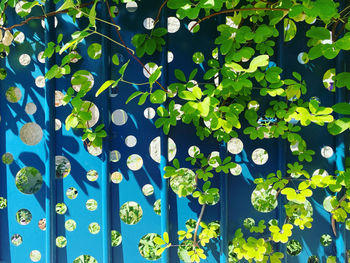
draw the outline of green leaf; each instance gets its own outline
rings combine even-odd
[[[310,38],[313,38],[319,40],[325,40],[330,39],[331,35],[331,32],[327,29],[323,27],[318,27],[312,26],[311,29],[310,29],[306,32],[306,36]]]
[[[129,59],[124,65],[120,68],[119,73],[120,74],[123,76],[128,65],[130,61]]]
[[[73,8],[75,5],[74,6],[74,1],[72,0],[65,0],[61,7],[56,11],[66,10],[65,9]]]
[[[108,80],[104,82],[98,90],[95,95],[95,97],[97,97],[110,86],[114,83],[115,83],[115,80]]]
[[[92,43],[94,44],[91,44],[88,48],[87,52],[90,58],[95,59],[95,60],[100,58],[102,55],[102,48],[101,44],[97,43]]]
[[[341,102],[343,103],[338,103],[332,106],[333,110],[337,113],[346,115],[350,115],[350,104],[345,102]]]
[[[197,100],[196,96],[191,92],[186,90],[182,90],[184,91],[180,91],[178,95],[181,98],[185,100],[192,101]]]
[[[166,92],[162,90],[159,89],[157,90],[150,95],[150,102],[154,104],[163,104],[161,103],[165,102],[166,98]]]
[[[118,54],[114,54],[112,58],[112,63],[118,66],[120,63],[119,59]]]
[[[150,87],[153,87],[153,85],[160,77],[162,73],[161,71],[162,67],[161,65],[160,67],[159,67],[150,75],[149,79]]]
[[[58,74],[59,74],[60,70],[60,69],[58,65],[55,65],[51,67],[49,71],[45,74],[45,78],[49,79],[49,80],[53,78]]]
[[[327,128],[330,134],[335,135],[337,135],[341,133],[350,128],[350,118],[340,118],[342,119],[335,120],[335,121],[328,124]]]
[[[125,103],[126,104],[127,104],[133,99],[141,95],[142,94],[144,93],[140,91],[135,91],[134,93],[129,96]]]
[[[158,245],[163,245],[167,243],[162,239],[159,237],[155,237],[153,240],[153,242],[157,244]]]
[[[153,36],[161,37],[167,34],[167,30],[168,29],[164,28],[160,27],[162,28],[157,28],[153,30],[152,35]]]
[[[185,75],[182,70],[178,69],[175,69],[174,73],[176,78],[181,81],[186,82],[186,78]]]
[[[96,27],[96,5],[99,0],[95,0],[95,1],[91,9],[90,8],[89,16],[89,20],[90,24],[92,27]]]
[[[250,72],[255,72],[259,66],[260,67],[267,66],[269,62],[269,56],[267,55],[262,55],[255,57],[251,62],[247,71],[247,72],[252,73]]]
[[[337,74],[335,77],[336,82],[336,86],[341,88],[342,87],[346,86],[348,90],[349,89],[350,91],[350,73],[348,72],[344,72]]]
[[[167,232],[164,232],[163,234],[163,238],[166,243],[169,243],[169,236]]]
[[[155,40],[151,38],[152,39],[147,39],[145,43],[145,50],[148,55],[152,55],[155,51],[157,46],[156,43],[156,41]]]

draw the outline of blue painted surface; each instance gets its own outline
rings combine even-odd
[[[35,78],[44,74],[50,64],[41,64],[36,57],[44,48],[44,42],[53,40],[60,33],[67,34],[64,41],[69,41],[68,35],[77,29],[63,22],[72,20],[66,15],[59,15],[56,31],[51,20],[49,34],[45,34],[38,20],[23,28],[27,41],[11,50],[11,56],[1,61],[3,67],[9,68],[8,76],[0,85],[0,155],[6,152],[12,153],[15,161],[9,167],[0,162],[0,194],[8,199],[8,208],[0,211],[0,262],[30,262],[29,254],[33,249],[41,252],[41,262],[71,262],[81,255],[91,255],[99,262],[110,262],[133,263],[148,262],[140,254],[138,248],[139,240],[148,233],[160,233],[168,228],[173,244],[178,244],[176,232],[185,228],[186,220],[198,218],[200,207],[194,198],[178,198],[171,190],[167,196],[166,181],[161,178],[161,169],[166,163],[165,154],[167,137],[154,127],[154,121],[144,118],[144,111],[150,104],[138,106],[135,100],[126,105],[125,101],[139,86],[121,83],[115,91],[106,92],[96,99],[93,94],[106,79],[118,78],[118,68],[111,63],[111,56],[118,52],[121,63],[125,63],[130,57],[125,50],[95,36],[78,45],[85,60],[72,65],[72,72],[83,68],[92,72],[95,84],[93,89],[86,98],[95,102],[100,110],[100,123],[106,124],[109,136],[104,145],[104,151],[98,158],[89,154],[81,141],[79,133],[65,130],[64,121],[69,112],[67,107],[46,108],[52,98],[54,89],[64,93],[70,85],[70,76],[46,83],[46,89],[35,86]],[[246,216],[260,219],[283,218],[284,202],[280,197],[278,209],[266,214],[259,213],[251,206],[250,199],[254,179],[283,168],[282,162],[296,162],[296,157],[291,155],[288,146],[281,147],[281,141],[274,139],[265,139],[251,142],[245,135],[238,134],[244,143],[244,151],[235,156],[225,152],[225,148],[212,139],[201,142],[189,125],[181,124],[169,132],[177,147],[176,157],[184,164],[189,146],[196,145],[208,156],[213,150],[232,157],[244,168],[240,177],[217,175],[213,185],[221,185],[221,203],[205,209],[204,221],[221,220],[224,233],[222,243],[210,244],[211,250],[205,262],[227,262],[227,257],[224,248]],[[151,61],[168,68],[167,75],[162,78],[163,84],[175,82],[173,70],[180,67],[188,76],[193,65],[192,54],[197,51],[203,52],[207,60],[215,46],[203,45],[203,38],[209,35],[215,38],[216,24],[207,21],[202,23],[200,32],[193,35],[183,24],[176,34],[169,34],[167,48],[163,52],[162,57],[154,56],[149,59],[141,59],[145,63]],[[315,221],[311,230],[294,231],[293,237],[303,244],[303,252],[297,257],[287,256],[286,262],[305,262],[310,255],[318,254],[325,261],[326,255],[336,255],[343,261],[345,248],[349,248],[343,224],[338,229],[338,237],[333,245],[324,249],[318,242],[322,234],[327,233],[333,236],[330,224],[330,215],[323,210],[322,204],[326,191],[318,190],[312,198]],[[275,62],[285,68],[284,76],[290,76],[292,71],[303,72],[311,92],[325,104],[330,105],[336,102],[340,95],[328,92],[323,86],[321,77],[328,68],[337,67],[336,62],[321,60],[302,65],[297,62],[297,55],[306,49],[300,40],[304,32],[299,32],[296,39],[288,43],[279,42],[279,59]],[[348,146],[330,136],[325,128],[318,129],[318,136],[312,136],[315,126],[310,125],[304,132],[308,144],[316,153],[313,163],[305,167],[310,173],[319,168],[324,168],[330,172],[339,167],[343,163],[344,153]],[[139,2],[139,9],[134,13],[129,13],[123,6],[116,21],[123,29],[121,33],[127,45],[131,47],[130,39],[135,32],[145,32],[141,24],[146,17],[156,17],[152,9],[155,3]],[[34,195],[25,195],[19,192],[15,185],[15,175],[24,166],[34,166],[43,175],[44,183],[39,192]],[[34,122],[45,128],[43,139],[36,146],[26,146],[19,137],[20,128],[27,122]],[[119,217],[119,208],[128,201],[134,201],[141,205],[143,212],[142,220],[137,225],[127,225]],[[52,160],[56,155],[65,156],[71,163],[71,173],[65,179],[54,179]],[[139,83],[147,81],[138,63],[131,59],[125,78]],[[105,47],[102,60],[91,60],[84,50],[90,43],[102,43]],[[269,159],[266,165],[259,166],[253,163],[251,157],[253,150],[260,147],[268,151]],[[149,144],[160,135],[162,153],[160,165],[149,155]],[[9,86],[16,86],[21,89],[22,97],[18,103],[8,103],[4,94]],[[24,207],[32,212],[32,220],[27,226],[19,225],[15,219],[16,212]],[[110,121],[110,114],[118,109],[122,109],[128,114],[128,121],[119,127]],[[136,171],[129,170],[126,159],[132,154],[139,154],[143,160],[143,167]],[[110,247],[110,230],[118,230],[122,235],[122,244],[116,247]],[[326,159],[321,156],[320,151],[324,145],[332,146],[336,151],[334,158]],[[161,262],[179,262],[176,248],[171,248]],[[63,202],[69,207],[65,215],[53,214],[54,204]],[[19,65],[18,58],[23,53],[29,54],[33,61],[27,66]],[[122,182],[116,185],[110,181],[110,173],[120,171],[123,176]],[[122,154],[119,162],[108,162],[109,154],[111,150],[117,150]],[[93,168],[100,175],[95,183],[88,181],[85,174]],[[68,245],[63,249],[55,246],[56,236],[66,236]],[[37,112],[33,115],[26,114],[24,108],[29,101],[37,105]],[[153,212],[153,203],[162,197],[162,217]],[[78,191],[78,197],[73,200],[66,197],[66,189],[74,186]],[[87,230],[91,222],[97,222],[102,228],[95,236]],[[78,225],[74,231],[67,231],[64,226],[67,219],[74,219]],[[13,234],[20,234],[23,238],[23,244],[17,247],[10,242]],[[125,146],[125,138],[131,134],[138,139],[135,147]],[[145,184],[153,184],[154,194],[146,197],[141,190]],[[99,207],[94,211],[86,210],[87,199],[95,199]],[[54,118],[61,120],[62,128],[55,132],[51,131]],[[46,232],[38,228],[38,221],[46,217]],[[119,35],[111,28],[103,31],[117,40]],[[174,54],[174,61],[166,65],[167,50]],[[202,76],[204,66],[200,64],[198,76]],[[163,208],[168,202],[170,209]],[[170,11],[168,16],[175,16]],[[283,244],[279,249],[286,249]]]

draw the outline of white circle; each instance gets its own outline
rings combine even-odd
[[[137,138],[135,136],[131,135],[130,135],[126,137],[125,140],[125,144],[129,147],[134,147],[137,143]]]
[[[44,53],[44,51],[42,51],[38,54],[37,58],[40,63],[45,63],[45,58],[42,58],[42,56]]]
[[[25,66],[29,65],[29,64],[31,61],[31,59],[29,55],[27,54],[23,54],[19,57],[19,61],[21,65]]]
[[[155,162],[160,163],[161,154],[161,150],[160,137],[158,136],[152,140],[149,146],[149,153],[151,157]],[[168,160],[171,161],[174,159],[177,151],[177,148],[175,143],[172,138],[168,138]]]
[[[232,138],[227,144],[227,149],[230,153],[235,154],[240,154],[238,153],[242,152],[243,148],[243,142],[238,138]]]
[[[313,174],[312,176],[321,175],[323,177],[325,177],[329,175],[327,171],[323,169],[316,169]]]
[[[35,83],[37,87],[41,88],[45,87],[45,77],[43,76],[39,76],[35,79]]]
[[[98,147],[95,147],[91,145],[90,144],[87,148],[88,152],[92,155],[94,156],[98,156],[98,155],[102,154],[102,148]]]
[[[19,43],[23,43],[25,39],[25,36],[23,32],[19,32],[15,38],[14,39],[15,42]]]
[[[168,28],[168,33],[173,33],[177,32],[180,28],[180,23],[179,19],[178,19],[175,17],[168,17],[168,23],[167,30]]]
[[[57,17],[54,17],[54,27],[56,28],[58,24],[58,20]],[[43,18],[41,21],[41,25],[43,28],[44,30],[46,26],[45,21]]]
[[[121,156],[120,152],[116,150],[114,150],[110,152],[110,161],[113,162],[118,162],[120,160]]]
[[[308,54],[306,52],[302,52],[298,55],[297,59],[300,64],[304,64],[308,63],[309,59],[308,58]],[[303,56],[307,56],[306,58]]]
[[[137,154],[133,154],[129,156],[127,160],[127,165],[130,170],[136,171],[142,168],[143,164],[143,160],[141,156]]]
[[[25,107],[25,110],[27,114],[32,115],[37,111],[37,106],[33,103],[32,102],[28,103]]]
[[[120,109],[116,110],[112,113],[112,121],[115,125],[120,126],[124,125],[127,121],[128,120],[128,116],[126,112],[124,110]]]
[[[157,70],[158,66],[158,65],[152,62],[148,62],[150,63],[147,63],[143,69],[143,73],[147,79],[148,78],[151,76],[149,75],[153,73]]]
[[[188,25],[188,29],[192,34],[194,32],[195,28],[199,27],[199,23],[198,25],[197,21],[191,21]],[[197,24],[193,29],[192,27],[196,24]]]
[[[167,62],[170,63],[172,62],[174,58],[174,54],[170,51],[168,51],[168,53]]]
[[[61,121],[60,120],[56,118],[55,121],[55,131],[57,131],[61,129],[62,125]]]
[[[242,170],[242,168],[240,164],[236,164],[236,167],[230,169],[230,173],[235,176],[237,176],[241,174]]]
[[[215,168],[219,166],[219,162],[215,159],[212,158],[216,157],[220,157],[220,153],[217,151],[213,151],[210,155],[208,159],[209,159],[209,165]]]
[[[24,1],[20,1],[15,5],[15,9],[16,13],[24,12],[29,13],[31,12],[31,8],[29,9],[23,9],[22,6],[26,3],[28,2]]]
[[[262,165],[266,163],[268,160],[268,154],[266,150],[262,148],[257,148],[259,149],[255,149],[252,154],[252,159],[254,163],[258,165]]]
[[[189,156],[194,157],[196,153],[200,154],[200,148],[197,146],[191,146],[190,148],[189,146],[188,152]]]
[[[137,3],[133,1],[134,2],[129,2],[126,4],[126,8],[128,12],[134,12],[136,11],[138,7]]]
[[[149,107],[144,110],[144,115],[146,119],[153,119],[155,116],[155,110],[151,107]]]
[[[154,22],[155,22],[153,18],[146,18],[143,23],[144,27],[149,30],[152,30],[154,27]]]
[[[334,152],[332,148],[333,147],[328,146],[324,146],[321,150],[321,155],[325,158],[329,158],[333,156]]]
[[[59,107],[62,106],[63,102],[64,94],[60,91],[56,90],[55,93],[55,107]]]
[[[299,151],[299,141],[294,142],[296,143],[290,145],[290,148],[291,152],[295,152]]]

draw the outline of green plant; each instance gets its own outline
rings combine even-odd
[[[45,75],[46,79],[63,78],[72,75],[71,86],[67,90],[62,102],[72,109],[65,122],[66,129],[80,129],[87,146],[100,149],[107,134],[102,123],[93,128],[97,121],[93,119],[94,103],[84,99],[93,86],[93,75],[87,70],[72,71],[70,65],[84,58],[78,52],[80,42],[97,35],[126,50],[148,75],[148,82],[138,84],[124,78],[129,62],[121,65],[118,56],[114,55],[112,61],[119,73],[118,79],[106,79],[95,93],[96,97],[110,88],[116,88],[121,83],[133,84],[140,88],[125,101],[131,103],[138,98],[137,104],[142,105],[148,100],[157,107],[155,126],[166,134],[180,122],[192,125],[200,139],[211,137],[229,144],[241,131],[252,140],[276,138],[287,141],[299,162],[293,161],[283,168],[286,172],[279,170],[254,180],[256,187],[252,195],[252,205],[260,212],[267,213],[275,209],[279,199],[285,201],[285,222],[270,221],[267,225],[263,219],[256,224],[254,219],[246,219],[242,223],[250,233],[246,236],[239,227],[229,245],[229,262],[236,262],[242,259],[258,262],[281,262],[285,255],[275,251],[274,244],[287,243],[287,252],[292,255],[300,254],[301,244],[290,237],[295,226],[302,230],[312,227],[313,219],[312,205],[308,200],[318,188],[327,190],[331,195],[324,200],[324,208],[331,214],[334,235],[336,222],[345,222],[349,230],[350,198],[350,170],[334,171],[334,175],[325,174],[321,171],[311,176],[303,167],[312,161],[316,151],[309,149],[303,133],[304,128],[311,125],[316,128],[327,125],[328,132],[335,136],[350,130],[350,104],[344,101],[328,106],[322,106],[320,101],[309,92],[307,83],[299,72],[292,72],[290,76],[285,76],[282,68],[271,64],[278,36],[287,42],[293,40],[302,22],[306,29],[308,52],[301,53],[300,60],[304,63],[320,58],[333,59],[342,51],[350,51],[350,36],[349,5],[341,7],[337,1],[329,0],[300,1],[292,0],[265,1],[261,0],[167,0],[154,10],[155,21],[149,34],[144,33],[136,34],[130,39],[137,52],[127,46],[120,33],[121,29],[114,21],[116,6],[110,6],[109,1],[94,0],[88,3],[72,0],[55,0],[61,6],[56,10],[35,18],[31,14],[32,10],[40,10],[45,6],[37,1],[24,3],[18,15],[22,18],[31,16],[20,24],[1,26],[0,55],[5,58],[16,44],[13,29],[27,24],[30,20],[53,16],[59,13],[67,13],[73,21],[81,20],[89,24],[84,28],[80,28],[69,37],[60,34],[55,42],[49,42],[43,54],[42,59],[52,59],[54,55],[60,57],[59,63],[53,65]],[[186,262],[198,262],[206,257],[207,243],[219,237],[220,225],[216,222],[206,223],[202,221],[206,206],[218,204],[220,197],[220,189],[211,185],[216,175],[227,176],[238,166],[231,157],[221,158],[215,155],[206,156],[197,151],[186,159],[192,166],[181,166],[177,159],[165,168],[164,178],[169,178],[171,188],[180,198],[193,196],[201,206],[201,211],[197,220],[189,220],[184,229],[178,231],[179,246],[177,255]],[[225,18],[217,25],[217,37],[211,40],[215,46],[212,58],[206,58],[200,50],[191,56],[195,67],[188,72],[177,68],[173,73],[177,80],[166,88],[158,81],[164,72],[163,68],[150,63],[147,68],[139,59],[161,52],[166,43],[167,29],[158,25],[161,13],[166,8],[172,10],[180,20],[187,19],[197,21],[188,28],[193,33],[200,31],[200,24],[214,17]],[[164,251],[175,246],[169,239],[168,233],[163,233],[163,238],[153,232],[145,237],[139,248],[141,254],[147,258],[159,258]],[[350,73],[331,70],[327,74],[326,88],[332,92],[343,87],[350,90]],[[120,216],[126,224],[135,224],[142,218],[142,210],[136,202],[128,202],[121,207]],[[94,42],[87,49],[88,56],[94,60],[101,59],[104,47]],[[1,0],[0,5],[1,18],[6,22],[6,10],[14,8],[17,1]],[[115,29],[120,39],[116,40],[102,32],[96,21]],[[99,18],[96,7],[99,3],[108,10],[110,19],[106,20]],[[18,101],[15,87],[11,87],[5,94],[10,103]],[[19,174],[16,183],[23,192],[28,181],[27,175]],[[73,262],[96,262],[91,256],[81,256]],[[65,204],[58,204],[57,213],[66,213]],[[257,162],[263,164],[265,151],[257,155]],[[333,241],[328,236],[323,236],[321,242],[326,245]],[[205,71],[202,78],[197,75],[200,63]],[[118,6],[131,0],[112,0]],[[0,79],[6,78],[6,69],[0,69]],[[113,232],[113,244],[119,243],[118,236]],[[29,190],[39,191],[41,181]],[[312,255],[307,262],[318,262],[318,258]],[[154,207],[160,213],[159,201]],[[2,158],[5,163],[10,162],[7,158]],[[1,207],[7,206],[3,199]],[[277,29],[284,26],[283,32]],[[332,262],[332,257],[326,260]]]

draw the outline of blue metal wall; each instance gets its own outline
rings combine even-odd
[[[90,37],[78,47],[84,58],[72,67],[72,71],[83,69],[91,71],[94,79],[94,87],[86,98],[97,104],[100,116],[99,122],[106,125],[108,134],[103,153],[97,157],[90,155],[81,141],[80,134],[65,129],[64,122],[70,107],[54,107],[55,91],[65,92],[70,85],[70,77],[48,81],[44,88],[36,86],[35,79],[43,75],[54,64],[53,60],[42,64],[38,59],[38,55],[49,41],[54,41],[61,32],[65,34],[64,42],[69,40],[68,35],[76,30],[79,25],[72,26],[71,17],[60,14],[57,18],[58,26],[54,26],[54,18],[49,18],[45,26],[50,29],[45,33],[39,20],[21,28],[26,37],[24,43],[11,47],[11,55],[1,61],[2,67],[8,68],[8,77],[0,83],[0,155],[9,152],[15,159],[11,165],[0,164],[0,196],[7,198],[7,208],[0,210],[0,262],[31,262],[30,252],[37,249],[41,255],[39,262],[72,262],[81,255],[91,255],[99,262],[114,262],[135,263],[148,262],[140,254],[138,248],[139,240],[148,233],[159,233],[168,230],[172,239],[176,245],[177,230],[185,228],[186,221],[191,218],[196,219],[201,211],[197,201],[191,198],[177,198],[162,178],[161,173],[164,162],[167,137],[154,127],[154,119],[146,119],[144,113],[145,109],[154,105],[138,106],[134,100],[125,106],[126,99],[139,87],[123,83],[118,86],[118,90],[103,93],[96,101],[94,95],[99,86],[107,79],[117,78],[117,67],[111,63],[111,56],[116,53],[123,64],[130,58],[126,51],[97,36]],[[283,199],[279,199],[278,209],[266,214],[258,213],[252,206],[250,201],[254,178],[279,170],[285,170],[286,163],[296,161],[285,142],[275,139],[251,141],[247,136],[239,134],[244,146],[243,152],[233,157],[244,169],[240,176],[217,175],[214,183],[221,187],[221,201],[217,205],[207,208],[204,215],[204,222],[216,220],[221,222],[222,241],[210,245],[209,256],[204,262],[227,262],[227,241],[232,239],[234,232],[246,217],[268,220],[274,218],[284,220]],[[180,67],[188,75],[193,66],[191,58],[195,51],[203,52],[206,59],[210,58],[213,47],[207,37],[216,38],[216,20],[202,22],[200,33],[192,34],[187,27],[189,21],[184,21],[177,33],[167,35],[168,43],[162,54],[142,59],[143,63],[154,62],[166,69],[161,81],[164,87],[175,81],[173,70]],[[345,262],[345,249],[350,247],[346,238],[344,226],[338,227],[338,237],[333,236],[330,221],[330,214],[324,211],[322,204],[324,197],[329,194],[325,191],[318,190],[311,202],[314,208],[314,220],[312,229],[293,232],[293,238],[303,243],[303,252],[297,257],[288,256],[283,262],[306,262],[309,256],[318,255],[323,263],[327,255],[337,255],[340,262]],[[320,60],[301,65],[297,59],[298,54],[306,50],[304,32],[299,31],[295,39],[287,43],[280,41],[276,49],[275,63],[284,69],[284,74],[287,78],[293,71],[302,72],[306,79],[311,96],[317,96],[324,105],[332,105],[344,95],[340,92],[331,93],[323,87],[322,76],[327,69],[335,67],[340,70],[346,70],[345,55],[337,61]],[[305,168],[311,173],[316,169],[326,169],[331,173],[336,169],[342,169],[344,154],[349,154],[342,137],[336,139],[328,134],[326,127],[321,128],[310,125],[304,132],[307,143],[316,153],[314,161]],[[216,150],[223,156],[233,155],[226,151],[226,147],[211,139],[200,141],[190,126],[181,124],[171,130],[169,137],[173,139],[177,147],[176,156],[183,164],[190,146],[197,145],[206,155]],[[154,16],[154,4],[160,5],[162,1],[140,1],[136,12],[129,12],[123,5],[116,21],[122,28],[121,33],[127,45],[131,46],[130,39],[134,33],[147,31],[142,24],[145,18]],[[22,167],[36,167],[43,177],[43,184],[38,192],[30,195],[21,193],[15,186],[15,176]],[[135,201],[142,207],[143,215],[139,223],[127,226],[119,217],[119,208],[128,201]],[[21,127],[30,122],[38,124],[43,131],[43,137],[38,144],[31,146],[24,144],[20,137]],[[64,179],[55,177],[55,156],[63,156],[69,160],[71,167],[69,174]],[[139,64],[131,59],[125,78],[139,83],[147,81]],[[86,53],[86,47],[92,43],[101,43],[104,48],[101,60],[91,60]],[[161,164],[152,159],[149,152],[150,142],[159,136],[162,150]],[[257,148],[264,148],[269,154],[268,162],[261,166],[252,163],[251,154]],[[19,88],[22,95],[18,103],[8,103],[5,94],[8,88],[13,86]],[[133,172],[127,165],[128,156],[138,154],[143,160],[142,168]],[[28,209],[32,216],[30,223],[22,226],[16,220],[16,212],[21,209]],[[128,116],[124,125],[116,125],[111,120],[116,110],[124,110]],[[122,243],[115,248],[110,245],[110,230],[116,230],[121,233]],[[319,242],[321,234],[330,234],[335,240],[330,247],[324,248]],[[321,156],[320,151],[324,145],[332,146],[336,154],[327,160]],[[179,262],[176,247],[163,257],[162,262]],[[109,175],[114,172],[120,172],[124,179],[118,184],[111,182]],[[146,183],[154,186],[154,194],[145,197],[141,189]],[[56,203],[65,203],[68,209],[64,215],[55,213]],[[75,199],[69,199],[65,193],[69,187],[77,188],[78,194]],[[87,180],[86,173],[93,169],[99,174],[98,179],[94,182]],[[154,212],[153,203],[162,197],[161,217]],[[115,30],[98,24],[105,34],[118,39]],[[89,198],[97,201],[97,210],[91,211],[86,208],[86,202]],[[117,162],[109,162],[109,152],[118,150],[121,156]],[[57,236],[65,236],[68,244],[63,248],[56,247]],[[98,223],[101,230],[96,234],[91,234],[87,227],[94,222]],[[131,148],[125,144],[126,136],[135,136],[138,142]],[[32,61],[27,65],[21,65],[18,58],[23,54],[28,54]],[[15,246],[11,241],[13,234],[20,234],[23,240],[21,245]],[[75,231],[67,231],[64,223],[71,219],[76,222]],[[35,103],[37,109],[34,114],[28,114],[25,109],[29,102]],[[40,229],[38,225],[41,219],[46,219],[46,230]],[[173,17],[174,13],[163,14],[162,23],[166,24],[167,16]],[[168,51],[173,52],[173,62],[167,63]],[[60,120],[63,126],[55,131],[55,120]],[[9,16],[10,24],[16,23],[14,16]],[[54,10],[50,3],[46,11]],[[199,71],[203,74],[203,65],[199,65]],[[107,11],[98,7],[102,15]],[[286,246],[280,246],[279,250],[284,251]]]

